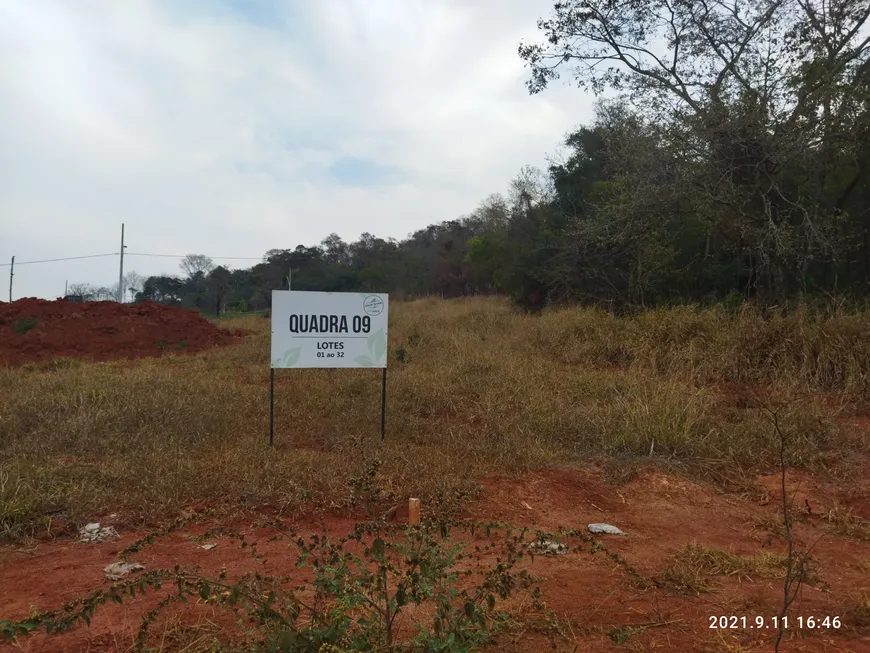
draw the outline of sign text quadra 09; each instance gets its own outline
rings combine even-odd
[[[271,368],[387,368],[388,295],[375,293],[337,293],[277,290],[272,292],[271,331]]]

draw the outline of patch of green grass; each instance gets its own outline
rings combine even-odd
[[[34,328],[39,321],[35,318],[22,318],[17,321],[13,327],[14,333],[21,335],[25,334],[33,328]]]

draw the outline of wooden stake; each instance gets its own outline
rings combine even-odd
[[[409,498],[409,526],[416,526],[420,524],[420,499],[416,498]]]

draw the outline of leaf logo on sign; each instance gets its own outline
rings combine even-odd
[[[369,336],[367,340],[368,348],[370,355],[364,355],[356,357],[355,362],[364,367],[370,367],[374,366],[385,358],[387,347],[387,339],[382,328],[379,331]]]
[[[291,367],[295,365],[299,360],[301,355],[301,346],[287,350],[284,355],[281,361],[285,367]]]
[[[368,348],[373,358],[376,362],[384,358],[386,354],[387,343],[383,328],[368,337]]]

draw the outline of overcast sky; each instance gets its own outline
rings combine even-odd
[[[562,82],[542,94],[530,97],[523,83],[529,76],[517,54],[519,40],[536,37],[536,19],[550,14],[553,0],[120,0],[0,0],[0,263],[108,253],[119,250],[121,222],[126,224],[128,252],[261,257],[267,249],[317,244],[332,231],[351,241],[364,232],[400,239],[419,228],[471,212],[488,193],[501,192],[524,164],[543,166],[569,130],[591,119],[593,98]],[[58,297],[66,282],[118,283],[118,257],[16,266],[13,296]],[[124,266],[144,275],[178,271],[176,259],[129,257]],[[9,266],[0,267],[0,299],[7,300]],[[217,261],[233,267],[247,267],[257,261]]]

